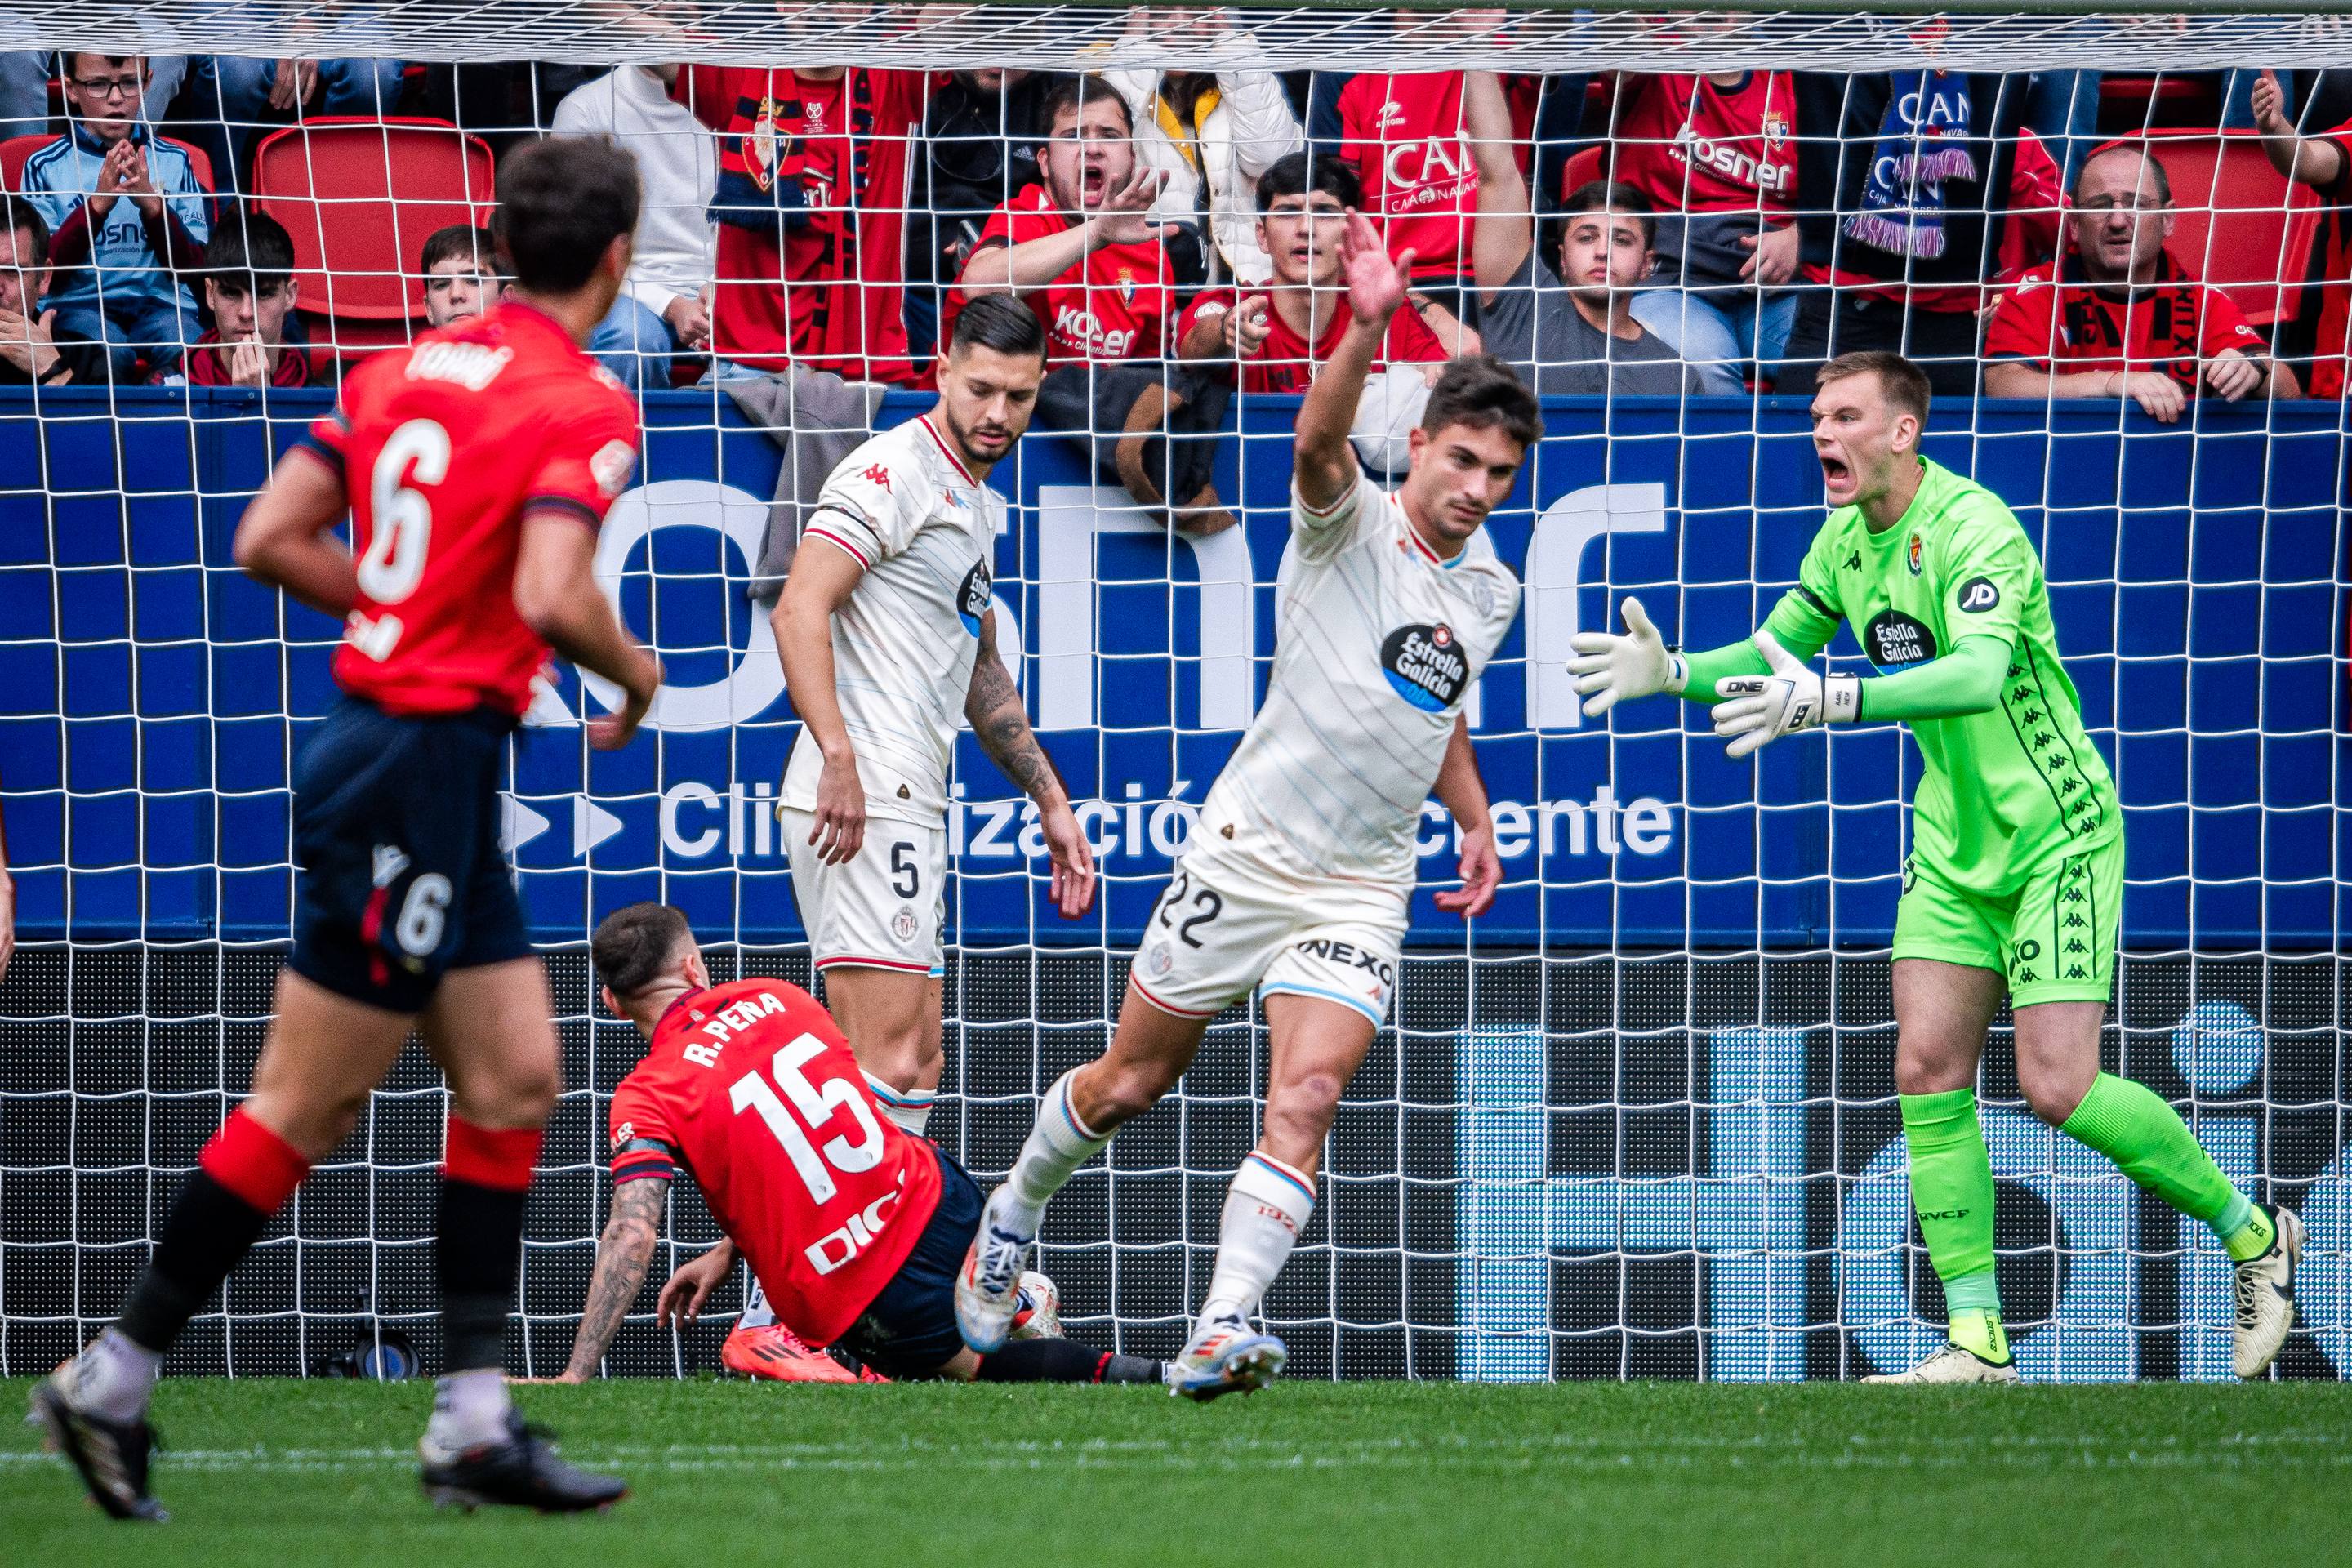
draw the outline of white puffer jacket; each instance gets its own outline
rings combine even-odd
[[[1155,98],[1163,72],[1151,68],[1108,68],[1102,74],[1126,100],[1134,126],[1139,166],[1167,172],[1169,181],[1152,207],[1156,216],[1188,222],[1199,221],[1205,179],[1210,231],[1221,280],[1260,285],[1271,278],[1271,262],[1255,242],[1255,181],[1276,161],[1305,146],[1304,132],[1277,78],[1265,66],[1255,40],[1234,35],[1212,47],[1198,68],[1214,70],[1219,98],[1198,130],[1199,169],[1171,136],[1156,112]]]

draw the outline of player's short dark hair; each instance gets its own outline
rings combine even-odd
[[[1446,364],[1430,395],[1419,427],[1432,436],[1451,426],[1500,429],[1530,452],[1544,430],[1537,397],[1504,362],[1493,355],[1482,353],[1454,358]]]
[[[1039,103],[1039,124],[1049,132],[1059,114],[1066,109],[1076,114],[1083,111],[1084,106],[1106,99],[1117,107],[1131,136],[1134,128],[1132,115],[1123,96],[1103,77],[1091,74],[1073,74],[1057,79],[1047,89]]]
[[[47,264],[51,234],[39,210],[29,201],[20,195],[9,195],[0,198],[0,223],[5,223],[5,231],[14,235],[28,235],[29,243],[19,256],[18,264],[23,270],[36,270]]]
[[[1816,386],[1825,386],[1837,380],[1865,374],[1875,375],[1886,400],[1900,411],[1911,413],[1924,427],[1928,416],[1932,388],[1926,372],[1906,357],[1891,351],[1854,351],[1827,361],[1816,374]]]
[[[2070,194],[2079,199],[2085,173],[2094,159],[2116,153],[2131,153],[2140,157],[2153,177],[2152,183],[2161,200],[2169,206],[2174,198],[2168,174],[2162,163],[2144,142],[2116,142],[2096,149],[2084,159],[2077,170]]]
[[[1045,331],[1033,309],[1011,292],[983,292],[973,297],[959,312],[950,336],[950,352],[965,347],[981,347],[1009,355],[1033,356],[1043,362],[1049,349]]]
[[[488,230],[467,225],[452,225],[436,230],[426,238],[420,258],[419,273],[428,274],[442,262],[457,259],[487,271],[495,268],[496,241]]]
[[[596,925],[592,936],[592,962],[599,981],[624,1003],[642,992],[664,973],[683,944],[691,941],[691,930],[686,915],[675,907],[652,900],[624,906]]]
[[[643,192],[635,159],[626,149],[605,138],[559,137],[527,143],[509,154],[498,174],[499,206],[492,228],[509,276],[525,289],[554,294],[572,293],[587,284],[614,239],[635,232]]]
[[[1645,247],[1654,244],[1656,206],[1637,188],[1621,182],[1592,180],[1578,187],[1566,197],[1560,208],[1563,218],[1588,212],[1614,211],[1634,216],[1641,226]],[[1564,239],[1567,226],[1563,222],[1559,237]]]
[[[1361,182],[1349,163],[1333,154],[1314,155],[1303,152],[1289,153],[1273,163],[1258,180],[1255,203],[1261,215],[1270,211],[1276,199],[1320,192],[1335,196],[1342,206],[1360,209],[1363,204]]]
[[[215,225],[206,248],[205,273],[215,287],[227,292],[269,297],[282,290],[292,279],[296,258],[290,235],[279,222],[267,214],[241,205],[231,209]]]

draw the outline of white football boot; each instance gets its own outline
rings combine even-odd
[[[2266,1210],[2277,1231],[2269,1251],[2234,1266],[2237,1321],[2233,1335],[2234,1369],[2238,1378],[2249,1380],[2263,1376],[2280,1352],[2295,1321],[2294,1279],[2303,1248],[2304,1228],[2295,1214],[2282,1207]]]
[[[1229,1393],[1253,1393],[1273,1382],[1286,1361],[1287,1350],[1276,1337],[1253,1330],[1238,1318],[1203,1319],[1172,1364],[1170,1382],[1171,1393],[1204,1403]]]
[[[1003,1189],[999,1188],[985,1204],[976,1237],[956,1279],[953,1304],[960,1331],[967,1346],[982,1356],[1001,1350],[1010,1335],[1021,1306],[1020,1287],[1027,1254],[1034,1239],[1003,1227],[998,1223]]]
[[[2021,1382],[2013,1362],[1994,1363],[1958,1344],[1948,1342],[1904,1372],[1869,1375],[1860,1381],[1870,1384],[2016,1384]]]

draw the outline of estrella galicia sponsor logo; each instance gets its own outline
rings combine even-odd
[[[966,630],[976,638],[981,633],[982,621],[989,609],[992,584],[992,576],[988,561],[984,558],[976,562],[964,579],[958,592],[958,612]]]
[[[1875,666],[1882,668],[1897,668],[1937,658],[1938,649],[1933,631],[1921,621],[1891,608],[1874,617],[1866,626],[1863,640],[1866,653]]]
[[[1957,596],[1957,605],[1962,611],[1974,614],[1984,614],[1997,607],[2001,599],[1998,587],[1989,577],[1979,576],[1969,580],[1961,586]]]
[[[1381,648],[1381,660],[1390,683],[1410,704],[1434,713],[1450,708],[1464,691],[1468,679],[1468,662],[1449,626],[1440,624],[1402,626],[1388,635]]]

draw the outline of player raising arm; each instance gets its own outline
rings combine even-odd
[[[668,1190],[679,1169],[695,1178],[721,1229],[751,1261],[782,1324],[809,1346],[841,1343],[887,1376],[1003,1382],[1162,1383],[1165,1363],[1089,1350],[1058,1338],[1024,1339],[983,1358],[963,1346],[951,1304],[955,1274],[978,1227],[982,1198],[971,1178],[940,1149],[883,1117],[845,1037],[809,994],[784,982],[753,978],[714,986],[682,911],[647,901],[609,915],[593,932],[591,951],[606,1006],[632,1020],[650,1043],[646,1058],[616,1087],[610,1108],[614,1191],[565,1383],[593,1376],[645,1279]],[[690,1316],[704,1293],[673,1285],[662,1293],[662,1312]]]
[[[451,1102],[439,1187],[436,1264],[446,1365],[421,1447],[425,1488],[440,1500],[577,1510],[616,1501],[624,1484],[566,1467],[513,1412],[503,1381],[503,1342],[520,1248],[525,1197],[562,1072],[547,989],[499,845],[499,787],[506,745],[551,646],[624,689],[626,703],[591,731],[601,747],[625,744],[659,684],[659,665],[628,638],[590,574],[595,529],[635,470],[638,430],[634,405],[582,350],[627,274],[640,189],[632,157],[604,142],[558,140],[520,149],[500,170],[496,226],[517,282],[506,306],[370,359],[247,510],[235,548],[248,572],[346,622],[332,669],[344,696],[306,743],[294,771],[295,939],[250,1094],[205,1146],[116,1323],[33,1394],[34,1415],[115,1518],[163,1518],[148,1489],[147,1405],[163,1358],[314,1163],[341,1143],[414,1027],[447,1076]],[[349,507],[356,559],[327,533]]]
[[[1909,721],[1924,761],[1893,942],[1893,998],[1898,1033],[1895,1071],[1916,1213],[1949,1307],[1949,1342],[1906,1372],[1869,1381],[1919,1383],[2016,1382],[1995,1285],[1993,1180],[1973,1090],[1988,1030],[2005,992],[2012,1005],[2019,1084],[2036,1116],[2114,1161],[2129,1178],[2213,1230],[2236,1265],[2235,1371],[2249,1379],[2268,1369],[2292,1324],[2302,1226],[2291,1211],[2262,1209],[2235,1190],[2170,1107],[2143,1086],[2099,1070],[2100,1036],[2118,941],[2124,843],[2116,795],[2058,653],[2040,563],[2020,523],[1997,496],[1919,455],[1930,394],[1926,374],[1898,354],[1845,354],[1823,366],[1811,416],[1832,513],[1803,559],[1798,582],[1751,639],[1688,657],[1667,648],[1636,600],[1623,602],[1626,634],[1579,633],[1571,664],[1589,714],[1664,690],[1706,701],[1734,758],[1795,731],[1864,720]],[[1880,676],[1818,675],[1808,667],[1845,620]]]
[[[1351,212],[1341,249],[1349,324],[1302,403],[1296,438],[1292,547],[1297,558],[1265,702],[1216,783],[1134,960],[1118,1027],[1107,1054],[1054,1084],[1008,1180],[991,1197],[981,1237],[958,1281],[956,1308],[967,1344],[985,1352],[1003,1341],[1015,1308],[1017,1280],[1049,1198],[1118,1129],[1168,1093],[1193,1058],[1210,1019],[1257,989],[1273,1038],[1263,1133],[1229,1189],[1208,1295],[1178,1364],[1175,1391],[1200,1399],[1265,1385],[1286,1359],[1281,1342],[1247,1325],[1312,1213],[1318,1160],[1343,1089],[1368,1052],[1391,1000],[1417,864],[1414,836],[1433,787],[1462,832],[1461,889],[1437,900],[1468,919],[1486,910],[1500,879],[1486,799],[1460,709],[1516,616],[1520,584],[1497,559],[1482,525],[1510,492],[1541,428],[1535,400],[1501,363],[1485,355],[1453,360],[1433,387],[1402,489],[1386,495],[1358,468],[1348,435],[1366,379],[1407,289],[1412,254],[1390,260],[1368,221]]]

